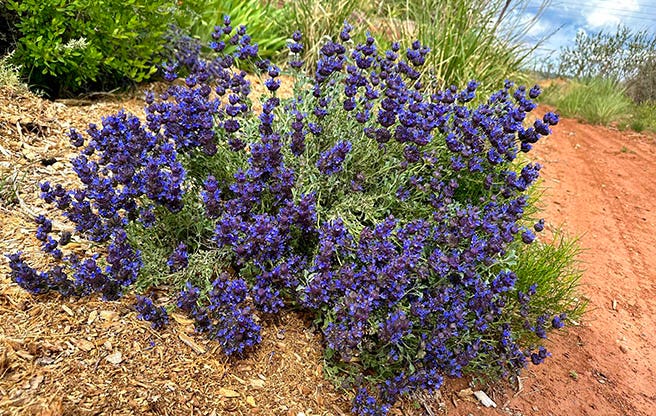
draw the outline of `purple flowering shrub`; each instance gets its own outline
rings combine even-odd
[[[527,114],[534,110],[539,88],[514,87],[510,81],[488,99],[476,101],[477,82],[426,95],[418,72],[430,50],[417,41],[404,51],[396,42],[388,51],[379,51],[373,37],[355,45],[346,24],[338,39],[322,45],[314,78],[297,72],[297,87],[291,100],[278,98],[281,69],[265,60],[255,62],[271,95],[261,98],[262,112],[251,109],[250,84],[234,62],[256,57],[257,50],[242,27],[234,30],[229,18],[216,28],[210,46],[217,54],[211,61],[201,58],[197,47],[179,53],[185,59],[165,66],[165,77],[173,82],[179,70],[188,75],[159,96],[148,94],[145,123],[122,112],[104,119],[102,127],[90,126],[88,142],[78,132],[71,132],[71,141],[82,150],[72,164],[83,185],[74,191],[44,182],[41,195],[76,225],[76,235],[108,246],[107,255],[81,259],[61,251],[71,236],[52,237],[52,224],[45,216],[37,219],[43,250],[66,264],[45,272],[35,271],[16,254],[9,255],[13,281],[35,294],[53,290],[76,296],[97,292],[112,300],[134,283],[141,288],[164,282],[180,288],[176,306],[196,319],[196,329],[221,343],[224,353],[241,355],[260,342],[260,321],[292,305],[312,312],[325,337],[328,374],[357,374],[341,381],[357,389],[352,411],[364,415],[386,414],[398,397],[416,389],[437,390],[445,377],[474,373],[505,375],[517,373],[529,363],[540,364],[549,353],[539,344],[550,328],[560,328],[576,306],[572,301],[575,278],[561,284],[571,258],[559,264],[549,262],[534,234],[543,230],[545,221],[531,222],[528,192],[539,176],[540,165],[520,162],[516,157],[548,134],[559,118],[552,112],[526,126]],[[139,296],[135,309],[157,328],[168,322],[164,309]],[[292,70],[301,67],[302,35],[296,32],[289,43]]]

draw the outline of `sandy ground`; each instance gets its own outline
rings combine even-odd
[[[227,360],[216,352],[217,346],[194,335],[191,322],[179,315],[165,332],[153,332],[146,323],[137,320],[129,297],[119,302],[104,303],[95,298],[63,301],[54,295],[37,300],[17,288],[6,278],[6,260],[2,258],[0,267],[0,414],[83,415],[107,414],[200,415],[240,414],[285,415],[340,415],[348,411],[350,400],[322,378],[320,339],[300,316],[288,315],[265,325],[263,344],[246,360]],[[551,337],[548,346],[554,356],[543,365],[530,368],[522,375],[521,390],[503,384],[486,389],[499,406],[488,410],[473,402],[459,399],[457,393],[468,386],[466,380],[449,381],[439,396],[420,400],[420,407],[406,402],[393,411],[398,415],[632,415],[647,416],[656,414],[656,332],[656,243],[652,228],[656,221],[656,145],[653,137],[595,127],[564,119],[555,129],[555,134],[538,145],[533,157],[543,165],[544,206],[547,222],[580,237],[585,270],[581,291],[590,301],[588,312],[578,325]],[[19,198],[3,204],[0,211],[0,253],[21,249],[30,254],[37,248],[29,215],[46,208],[38,199],[35,184],[45,178],[66,180],[62,168],[73,150],[63,136],[71,124],[80,128],[125,105],[137,112],[143,103],[138,99],[92,103],[51,103],[0,92],[0,175],[11,180],[0,192],[16,189]],[[54,165],[42,162],[54,158]]]

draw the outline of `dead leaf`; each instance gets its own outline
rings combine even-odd
[[[264,388],[265,384],[266,383],[262,380],[258,379],[251,379],[250,382],[251,386],[255,388]]]
[[[75,315],[75,313],[67,305],[63,304],[61,307],[66,313],[72,317],[76,316]]]
[[[106,360],[111,363],[116,364],[120,364],[123,360],[122,353],[119,351],[115,351],[115,352],[105,357]]]
[[[30,387],[32,390],[36,390],[43,381],[44,380],[44,376],[42,375],[37,375],[30,380]]]
[[[14,353],[19,357],[22,358],[28,361],[32,361],[34,358],[34,356],[30,354],[26,351],[22,350],[19,350]]]
[[[170,315],[175,321],[184,326],[191,325],[193,325],[195,321],[183,315],[175,313],[171,313]]]
[[[476,399],[474,397],[474,393],[472,389],[471,388],[466,388],[457,392],[457,396],[462,400],[473,402],[476,402]]]
[[[118,317],[118,313],[114,311],[108,310],[103,310],[99,312],[100,317],[105,320],[108,321],[112,321],[117,319]]]

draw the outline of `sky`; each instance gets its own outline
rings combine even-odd
[[[536,52],[537,59],[542,59],[552,54],[555,60],[558,50],[565,46],[573,45],[577,32],[595,33],[602,30],[614,33],[618,25],[622,24],[634,31],[646,30],[652,35],[656,34],[656,0],[552,0],[540,18],[527,34],[525,39],[529,43],[534,43],[555,31],[540,47]],[[523,13],[525,19],[530,19],[538,11],[541,0],[531,0]]]

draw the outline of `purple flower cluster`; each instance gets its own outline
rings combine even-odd
[[[112,234],[107,250],[104,270],[98,262],[100,256],[96,255],[82,261],[75,255],[69,255],[64,257],[67,267],[59,265],[52,268],[46,272],[38,272],[26,264],[19,253],[12,254],[8,256],[10,260],[11,278],[20,286],[34,294],[41,294],[53,290],[58,292],[64,296],[78,295],[83,296],[93,293],[100,293],[105,300],[115,300],[121,296],[124,288],[134,283],[142,264],[140,252],[134,250],[127,240],[127,236],[124,230],[118,229]],[[36,219],[39,224],[38,234],[50,229],[50,221],[41,216]],[[63,233],[59,243],[64,246],[67,239],[71,237]],[[62,259],[61,252],[52,255],[57,259]],[[45,244],[43,249],[47,252],[53,253]],[[50,236],[48,241],[54,241]],[[68,274],[66,269],[71,270]]]
[[[167,261],[167,264],[172,272],[176,272],[180,271],[184,269],[188,266],[188,256],[187,247],[184,243],[180,243],[175,249]]]
[[[250,111],[245,100],[251,89],[243,71],[235,72],[230,69],[237,59],[248,59],[257,55],[257,45],[252,45],[242,26],[233,33],[229,19],[224,19],[224,25],[215,29],[213,46],[217,51],[226,46],[222,39],[235,46],[234,55],[222,55],[211,61],[201,60],[199,44],[186,37],[180,38],[176,50],[178,62],[163,67],[166,77],[171,80],[177,78],[177,71],[183,67],[188,74],[184,86],[173,85],[157,99],[153,92],[146,95],[146,125],[136,117],[123,111],[103,119],[101,126],[92,124],[87,131],[90,138],[87,142],[81,133],[71,129],[69,136],[72,144],[80,149],[79,155],[72,160],[73,169],[84,186],[71,190],[45,182],[41,184],[41,196],[48,203],[55,205],[75,226],[75,233],[97,243],[109,243],[105,260],[96,256],[82,260],[73,255],[64,256],[62,249],[70,240],[71,233],[61,233],[59,241],[52,237],[52,221],[42,216],[37,217],[37,238],[42,241],[43,251],[67,263],[67,268],[59,267],[44,273],[33,270],[16,253],[10,262],[13,279],[32,293],[40,293],[55,289],[66,295],[87,295],[98,291],[106,299],[117,299],[125,288],[135,282],[142,263],[140,253],[129,243],[126,229],[135,220],[147,227],[156,223],[156,207],[162,207],[172,213],[181,212],[186,188],[187,172],[182,163],[183,156],[199,148],[206,156],[216,153],[217,139],[215,120],[229,133],[232,148],[243,148],[243,143],[233,135],[239,130],[238,116]],[[186,267],[188,261],[185,246],[178,246],[167,263],[172,270],[177,271]],[[210,81],[216,81],[215,93],[220,96],[228,95],[227,104],[211,96]]]
[[[166,264],[171,272],[184,271],[194,250],[209,248],[220,252],[226,270],[207,287],[188,281],[176,305],[195,319],[197,330],[218,341],[227,355],[240,355],[261,341],[258,313],[277,314],[288,304],[300,305],[314,312],[325,336],[330,365],[356,367],[364,375],[348,380],[358,387],[352,410],[360,415],[385,415],[398,397],[415,389],[436,390],[445,378],[483,369],[504,374],[519,372],[529,361],[539,365],[549,354],[545,349],[525,346],[517,333],[518,322],[538,339],[546,337],[546,329],[563,327],[565,316],[554,311],[536,316],[531,303],[537,287],[519,291],[511,260],[513,251],[533,242],[544,227],[544,220],[527,226],[528,190],[539,177],[540,164],[519,165],[516,156],[550,133],[559,118],[550,112],[527,128],[524,123],[540,90],[507,84],[481,104],[474,105],[478,84],[472,80],[462,91],[454,86],[430,95],[424,92],[419,73],[429,49],[417,41],[404,51],[395,42],[388,51],[379,51],[372,36],[350,48],[352,27],[346,23],[337,39],[323,44],[314,76],[291,101],[284,102],[274,95],[280,85],[280,69],[266,60],[257,62],[271,96],[262,101],[262,112],[255,117],[250,108],[250,85],[243,72],[235,69],[236,60],[254,58],[258,51],[243,27],[234,30],[228,17],[213,32],[210,48],[218,54],[213,60],[203,59],[195,45],[180,53],[180,62],[164,67],[168,79],[186,72],[184,83],[172,84],[164,94],[147,96],[146,125],[122,112],[103,120],[103,127],[91,126],[88,145],[79,133],[71,131],[71,141],[82,150],[72,164],[84,187],[70,191],[46,182],[40,186],[44,200],[57,206],[76,226],[76,232],[93,241],[109,243],[106,257],[78,258],[61,253],[71,235],[52,236],[52,221],[39,216],[37,236],[46,252],[69,263],[71,279],[59,267],[43,274],[29,267],[17,253],[9,256],[13,281],[35,294],[54,289],[70,294],[99,293],[112,300],[137,279],[142,260],[128,233],[135,221],[150,227],[164,214],[178,215],[190,199],[210,220],[214,231],[201,245],[176,237]],[[136,305],[141,317],[160,327],[167,321],[165,310],[138,296]],[[300,67],[301,33],[295,32],[289,45],[293,68]],[[216,162],[209,171],[197,168],[207,160]],[[229,166],[221,163],[229,156],[239,161]]]
[[[316,164],[317,167],[322,174],[331,175],[338,173],[343,169],[343,164],[346,157],[351,150],[352,146],[350,142],[346,141],[339,142],[333,147],[327,151],[321,154]]]
[[[135,298],[135,308],[138,313],[138,319],[149,321],[153,329],[159,329],[165,326],[169,323],[169,318],[165,308],[161,306],[157,307],[155,306],[150,298],[137,295]]]
[[[201,306],[199,300],[201,291],[187,281],[185,288],[179,295],[177,306],[182,310],[190,314],[196,321],[196,331],[206,333],[210,338],[219,341],[225,355],[241,355],[248,349],[261,342],[260,327],[256,322],[252,307],[248,305],[247,298],[249,292],[246,282],[241,279],[231,279],[224,273],[212,283],[212,288],[207,295],[208,305]]]

